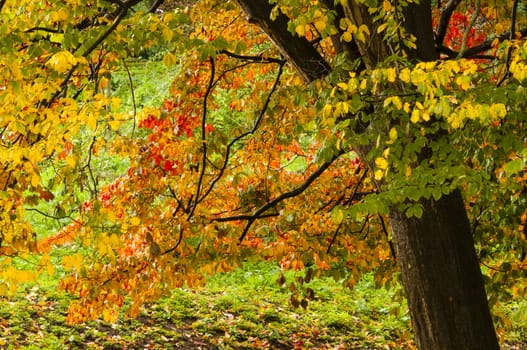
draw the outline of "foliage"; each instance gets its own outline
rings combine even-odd
[[[85,0],[56,3],[40,2],[2,3],[1,14],[7,19],[0,27],[6,38],[0,52],[1,164],[0,180],[3,211],[0,221],[0,294],[14,295],[19,284],[35,279],[40,272],[53,273],[50,250],[67,243],[72,251],[61,259],[66,273],[59,286],[74,295],[66,320],[72,324],[100,317],[115,322],[121,306],[129,300],[128,315],[139,316],[142,306],[178,287],[199,287],[211,276],[255,260],[278,261],[281,268],[331,276],[353,288],[364,273],[374,272],[376,286],[393,285],[396,274],[389,231],[384,222],[389,206],[400,206],[409,217],[422,215],[419,198],[439,198],[457,188],[464,189],[492,301],[526,296],[525,186],[527,154],[524,136],[527,44],[523,40],[524,20],[513,7],[512,31],[506,7],[499,4],[467,4],[451,17],[445,9],[436,15],[437,33],[443,60],[416,64],[407,58],[416,45],[401,23],[406,2],[360,1],[373,16],[373,23],[353,23],[345,16],[337,24],[335,14],[321,2],[292,0],[276,1],[271,16],[288,15],[290,32],[318,43],[318,50],[334,69],[328,76],[307,86],[255,26],[248,24],[238,7],[229,2],[201,1],[188,10],[181,9],[157,14],[133,9],[140,1],[96,2]],[[137,101],[120,109],[120,99],[107,94],[113,74],[120,82],[131,60],[146,49],[163,46],[169,50],[162,60],[177,75],[161,105],[138,108]],[[336,47],[355,44],[358,50],[372,50],[378,40],[389,55],[378,62],[368,62],[358,75],[352,68],[359,64]],[[62,227],[53,236],[36,230],[31,214],[46,216]],[[303,282],[291,285],[290,303],[303,306],[311,294]],[[104,171],[103,157],[124,159],[125,171]],[[35,269],[16,268],[17,259],[38,258]],[[421,162],[423,151],[432,153],[428,162]],[[359,132],[366,123],[372,132]]]

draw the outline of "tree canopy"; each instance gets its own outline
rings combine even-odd
[[[61,259],[68,273],[59,286],[79,297],[70,307],[68,319],[72,324],[99,317],[114,321],[126,295],[133,301],[128,314],[136,316],[143,304],[176,287],[201,285],[209,275],[230,270],[249,260],[275,260],[284,268],[306,270],[306,275],[332,275],[351,288],[364,272],[374,271],[378,285],[390,285],[397,276],[396,254],[388,218],[392,209],[410,218],[421,218],[426,208],[421,200],[437,201],[459,189],[463,196],[491,304],[505,298],[525,296],[527,259],[526,222],[527,145],[525,140],[527,63],[525,8],[517,1],[436,1],[427,18],[433,38],[414,36],[410,18],[413,1],[364,0],[334,1],[289,0],[254,2],[205,0],[163,8],[162,2],[69,0],[65,1],[0,1],[0,187],[0,282],[0,295],[14,294],[17,286],[43,272],[54,273],[49,253],[56,246],[71,244],[77,251]],[[108,93],[113,73],[124,70],[148,50],[159,50],[166,67],[177,67],[168,96],[160,106],[122,109],[118,98]],[[19,270],[14,262],[30,255],[39,257],[36,271]],[[119,173],[104,168],[109,159],[124,159],[127,169]],[[40,232],[36,221],[55,220],[57,232]],[[436,50],[424,61],[419,42],[432,41]],[[298,293],[291,300],[297,306],[310,298]],[[135,88],[130,75],[129,90],[133,101]]]

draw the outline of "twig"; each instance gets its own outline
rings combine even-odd
[[[485,41],[481,44],[467,49],[462,57],[467,58],[471,58],[480,53],[488,50],[492,48],[493,44],[496,39],[501,42],[508,39],[516,33],[513,32],[505,32],[498,36]],[[518,32],[522,38],[527,36],[527,28],[521,28]]]
[[[200,194],[203,181],[205,173],[207,161],[207,151],[206,128],[206,119],[208,111],[208,98],[212,91],[215,79],[215,65],[214,58],[209,57],[210,67],[211,65],[211,71],[208,85],[203,98],[203,106],[201,122],[201,128],[202,154],[202,163],[199,177],[196,189],[195,199],[190,211],[188,218],[192,217],[195,210],[200,201]]]
[[[239,141],[249,135],[254,134],[262,120],[266,112],[270,102],[272,96],[278,87],[285,63],[285,61],[280,61],[279,69],[273,85],[269,93],[268,94],[263,106],[257,119],[251,130],[245,132],[236,137],[227,145],[225,155],[224,161],[217,176],[212,180],[209,187],[199,199],[198,202],[201,202],[213,189],[216,183],[221,179],[230,159],[230,153],[234,145]]]
[[[154,13],[159,7],[161,5],[164,3],[164,0],[156,0],[150,7],[148,10],[149,13]]]
[[[466,49],[466,47],[471,29],[472,29],[476,21],[480,14],[481,9],[481,5],[480,0],[476,0],[476,7],[474,12],[472,13],[472,17],[465,31],[463,36],[460,50],[458,54],[458,58],[464,57],[463,56],[463,54]]]
[[[512,46],[509,46],[507,52],[505,67],[505,72],[503,76],[497,84],[498,88],[510,75],[510,67],[513,49]],[[519,1],[518,0],[514,0],[514,2],[511,17],[511,27],[510,32],[509,39],[510,41],[514,40],[516,23],[517,9]]]
[[[443,42],[445,38],[450,19],[454,11],[461,2],[461,0],[449,0],[446,4],[442,12],[436,29],[435,38],[435,43],[437,48],[443,47]]]
[[[380,221],[383,232],[386,238],[390,248],[391,253],[394,259],[396,259],[396,255],[392,240],[389,238],[389,234],[383,217],[381,216],[383,215],[378,214],[378,217]]]
[[[213,220],[222,222],[244,220],[248,221],[239,239],[240,244],[245,237],[253,223],[258,219],[262,218],[264,213],[269,209],[275,207],[279,203],[287,199],[295,197],[304,192],[324,171],[328,169],[333,162],[335,160],[345,152],[341,151],[336,155],[334,155],[332,159],[325,162],[305,180],[305,182],[296,188],[288,192],[283,193],[274,199],[269,201],[256,210],[252,215],[240,215],[222,218],[218,218]]]
[[[131,137],[133,140],[134,136],[136,127],[137,110],[135,94],[135,90],[131,73],[127,65],[125,60],[123,59],[122,61],[128,77],[130,88],[132,100],[133,110],[133,125]]]
[[[241,60],[259,63],[276,63],[281,64],[283,61],[283,59],[265,57],[263,54],[255,55],[252,56],[236,54],[231,52],[227,50],[222,50],[218,53],[221,53],[233,58]]]
[[[97,181],[93,174],[93,172],[91,168],[91,164],[93,149],[95,145],[96,139],[95,133],[93,137],[88,152],[88,158],[86,163],[81,169],[81,170],[88,169],[88,172],[93,183],[93,190],[91,194],[95,199],[97,196],[98,191],[97,186]]]

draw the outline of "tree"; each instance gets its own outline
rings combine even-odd
[[[163,1],[141,9],[141,1],[108,2],[105,6],[88,3],[2,5],[2,13],[11,17],[24,5],[28,16],[12,20],[1,59],[5,84],[2,95],[3,121],[3,180],[2,255],[15,258],[27,251],[39,251],[41,269],[51,269],[47,252],[52,245],[71,240],[94,253],[89,255],[71,254],[62,263],[73,274],[62,281],[62,287],[80,297],[70,308],[70,323],[101,316],[111,321],[126,294],[132,298],[131,316],[137,313],[141,305],[171,288],[202,283],[207,274],[226,271],[248,259],[277,259],[284,268],[315,268],[317,273],[344,277],[351,288],[362,272],[375,270],[381,284],[394,272],[392,254],[399,262],[419,349],[498,348],[480,270],[480,262],[491,266],[489,278],[519,281],[510,292],[520,296],[526,292],[522,272],[526,262],[524,194],[526,152],[522,132],[525,120],[523,88],[527,76],[523,56],[527,50],[517,1],[510,9],[479,2],[465,8],[467,16],[455,12],[461,1],[452,0],[432,11],[431,3],[359,1],[252,1],[236,0],[236,4],[208,2],[193,4],[193,9],[153,14]],[[119,103],[98,92],[110,73],[144,48],[162,43],[171,50],[163,60],[169,65],[181,60],[181,77],[174,81],[171,96],[157,109],[121,113],[114,111]],[[130,158],[128,173],[100,186],[93,163],[100,151]],[[26,220],[28,210],[71,223],[55,235],[39,240]],[[42,169],[51,165],[62,182],[87,189],[90,197],[54,199],[59,182],[42,178]],[[17,272],[5,258],[2,279],[11,290],[28,275]],[[34,207],[40,200],[54,203],[57,210],[51,214]],[[90,136],[88,142],[75,138],[81,128]],[[291,303],[307,302],[307,297],[295,293]],[[125,132],[119,130],[127,121],[133,125]],[[240,15],[240,7],[248,18],[248,24]]]

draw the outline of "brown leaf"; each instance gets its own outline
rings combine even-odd
[[[298,308],[300,304],[299,300],[297,299],[295,295],[291,294],[289,298],[289,302],[294,308]]]
[[[313,278],[314,270],[312,268],[308,268],[306,269],[305,278],[304,276],[305,283],[309,283],[312,279]]]
[[[283,276],[283,272],[281,272],[280,275],[276,281],[276,282],[279,286],[283,286],[285,284],[286,280],[284,274]]]
[[[43,200],[48,201],[48,202],[54,199],[54,197],[53,193],[48,190],[40,190],[39,193],[39,198]]]

